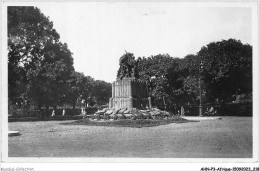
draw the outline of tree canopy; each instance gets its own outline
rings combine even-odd
[[[204,47],[198,52],[198,56],[202,62],[203,70],[203,78],[206,84],[207,94],[212,100],[217,98],[221,100],[226,101],[231,98],[231,96],[235,94],[248,93],[252,93],[252,47],[247,44],[243,44],[239,41],[232,39],[217,42],[213,42]]]
[[[252,93],[252,46],[246,44],[242,44],[239,40],[229,39],[210,43],[202,48],[196,55],[190,54],[181,59],[179,58],[170,57],[168,54],[164,55],[159,54],[155,56],[139,58],[139,64],[138,68],[141,80],[146,81],[149,89],[149,93],[153,98],[156,105],[163,109],[188,104],[198,104],[199,96],[199,79],[201,79],[201,86],[203,94],[204,103],[219,101],[226,102],[232,100],[234,95],[244,94],[248,94]]]
[[[44,105],[47,109],[50,105],[54,107],[66,103],[71,103],[74,107],[79,97],[86,98],[94,100],[94,96],[100,98],[99,94],[105,94],[95,90],[95,85],[100,84],[100,81],[96,81],[92,78],[81,73],[75,71],[73,64],[73,60],[72,53],[69,49],[66,43],[62,43],[59,39],[60,37],[56,30],[53,27],[53,23],[45,15],[41,13],[39,9],[35,7],[22,7],[10,6],[8,9],[8,71],[8,84],[9,102],[17,104],[25,101],[30,102],[36,105],[40,108]],[[105,87],[109,84],[102,81],[101,86]]]
[[[21,104],[25,101],[31,104],[35,104],[38,108],[68,104],[75,106],[79,99],[85,99],[88,104],[106,104],[111,96],[111,84],[104,81],[98,80],[79,72],[75,71],[73,64],[73,54],[69,49],[67,44],[60,41],[60,36],[53,27],[53,23],[36,7],[21,7],[9,6],[8,11],[8,97],[10,103],[15,104]],[[188,104],[198,104],[199,96],[199,90],[201,87],[203,96],[204,102],[228,102],[233,100],[235,95],[248,95],[252,94],[252,46],[247,44],[242,44],[240,40],[230,39],[216,42],[212,42],[202,47],[200,51],[196,54],[189,54],[183,58],[172,57],[168,54],[163,54],[147,57],[138,57],[135,64],[129,63],[133,73],[136,78],[147,83],[149,94],[152,98],[153,104],[162,109],[172,109],[177,106]],[[131,60],[135,58],[133,53],[128,53]]]

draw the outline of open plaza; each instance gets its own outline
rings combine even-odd
[[[73,121],[46,121],[24,122],[9,122],[9,130],[20,131],[20,136],[9,137],[8,142],[8,156],[11,157],[102,157],[148,158],[252,158],[253,147],[252,134],[252,117],[224,117],[213,119],[197,120],[194,116],[190,121],[183,123],[174,123],[152,127],[135,128],[127,127],[94,126],[80,125],[64,125],[64,123],[69,123]]]

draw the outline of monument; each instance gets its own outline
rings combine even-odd
[[[112,119],[112,120],[120,118],[123,119],[147,119],[166,118],[169,116],[169,112],[162,111],[156,108],[152,108],[151,99],[148,95],[147,87],[145,82],[139,79],[139,75],[137,69],[139,60],[136,61],[134,55],[131,53],[126,52],[119,60],[119,65],[120,65],[119,69],[117,73],[117,79],[112,84],[112,96],[109,100],[109,107],[102,110],[97,111],[94,115],[87,115],[84,117],[90,117],[97,120],[102,119]]]
[[[144,109],[151,108],[151,101],[149,101],[147,89],[146,84],[145,82],[138,80],[138,74],[136,70],[138,63],[138,61],[135,61],[133,54],[129,53],[126,52],[119,60],[120,68],[119,68],[116,81],[112,83],[112,96],[109,101],[109,108],[112,109],[125,108],[129,109],[133,108]]]

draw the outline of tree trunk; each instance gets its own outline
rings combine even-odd
[[[166,112],[167,105],[166,107],[165,97],[163,96],[164,109]]]
[[[73,106],[73,111],[75,109],[76,103],[74,100],[72,104]]]
[[[49,113],[49,105],[46,105],[45,116],[46,117],[50,116],[48,115]]]
[[[42,106],[40,101],[39,103],[38,101],[38,108],[37,106],[38,110],[40,110]]]

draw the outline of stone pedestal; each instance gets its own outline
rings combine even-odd
[[[112,109],[116,109],[125,108],[129,109],[133,108],[144,109],[147,107],[151,107],[151,103],[148,99],[147,88],[145,83],[137,80],[133,78],[123,78],[122,80],[118,79],[114,82],[112,84],[112,96],[109,101],[109,108]]]

